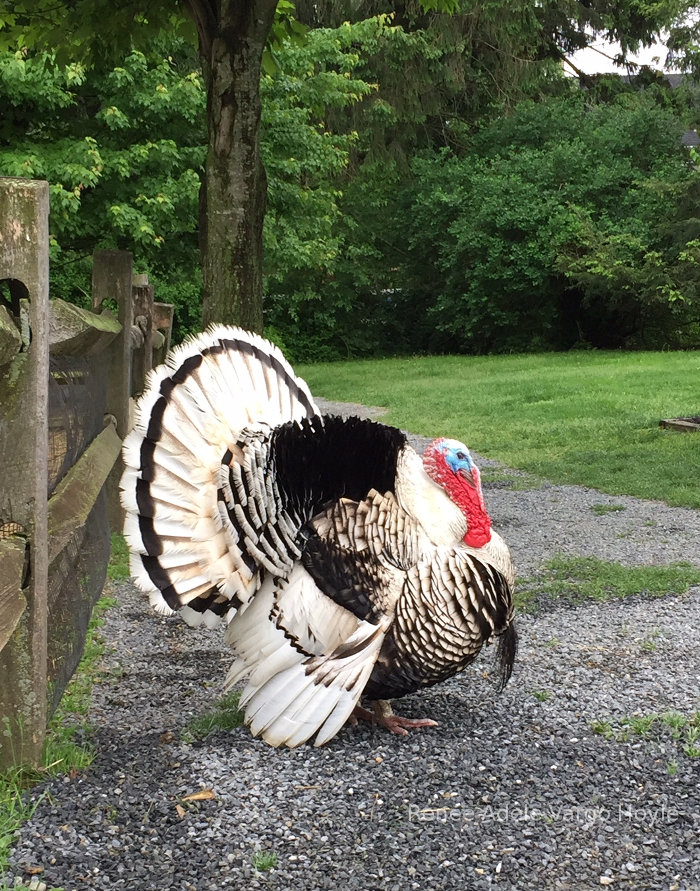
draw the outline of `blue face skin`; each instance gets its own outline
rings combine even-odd
[[[464,444],[455,440],[446,440],[439,444],[439,450],[443,453],[446,464],[454,474],[461,473],[466,476],[470,477],[475,466],[472,460],[468,450]]]

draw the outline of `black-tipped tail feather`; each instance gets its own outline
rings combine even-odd
[[[500,679],[498,691],[502,692],[507,684],[511,677],[518,648],[518,635],[513,619],[499,636],[497,655]]]

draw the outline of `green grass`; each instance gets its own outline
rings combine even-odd
[[[613,504],[593,504],[590,508],[592,512],[598,516],[603,516],[610,513],[626,511],[625,505]]]
[[[424,357],[320,364],[298,368],[317,396],[384,406],[389,410],[382,420],[419,434],[460,438],[478,453],[539,477],[561,483],[583,484],[614,495],[626,494],[688,507],[700,508],[700,434],[682,434],[658,428],[660,418],[700,414],[700,352],[590,352],[482,357]]]
[[[129,563],[129,552],[123,535],[116,533],[112,533],[111,538],[111,550],[107,573],[108,578],[113,581],[122,581],[130,578]]]
[[[684,753],[689,757],[696,758],[700,758],[700,727],[696,721],[696,725],[687,728],[687,741],[683,748]]]
[[[570,604],[577,605],[592,601],[600,602],[640,594],[652,597],[686,593],[690,586],[700,585],[700,569],[687,563],[676,563],[665,565],[626,566],[592,557],[574,557],[559,555],[543,563],[542,568],[533,577],[518,579],[515,595],[516,607],[523,611],[533,610],[543,597],[550,600],[561,600]]]
[[[260,872],[269,870],[273,868],[277,865],[277,855],[273,852],[258,851],[254,854],[253,863],[254,868]]]
[[[531,693],[535,700],[541,703],[550,700],[552,696],[551,692],[544,690],[532,690]]]
[[[238,703],[241,692],[233,691],[224,695],[215,706],[213,710],[195,718],[183,729],[181,736],[187,743],[202,739],[212,732],[219,731],[229,731],[243,725],[244,713],[238,709]]]
[[[635,737],[647,739],[653,735],[660,740],[669,738],[678,744],[681,752],[689,758],[700,758],[700,711],[686,715],[676,712],[670,712],[663,714],[649,714],[628,716],[614,723],[606,719],[599,719],[591,722],[591,729],[597,734],[618,742],[626,742]],[[667,764],[668,775],[675,775],[678,770],[678,762],[672,761]]]
[[[83,654],[78,668],[68,685],[64,693],[53,721],[62,720],[68,717],[83,716],[87,714],[91,701],[91,694],[94,683],[101,673],[100,663],[105,651],[104,640],[98,632],[103,625],[105,612],[119,604],[115,598],[103,596],[95,604],[88,627]]]
[[[37,804],[28,804],[23,798],[23,792],[27,786],[28,780],[23,770],[16,768],[5,772],[0,777],[0,889],[4,888],[5,871],[8,866],[9,855],[16,831],[21,824],[30,818]]]
[[[84,653],[77,670],[68,685],[47,730],[41,767],[37,769],[20,765],[0,774],[0,891],[4,889],[4,880],[10,851],[16,832],[23,822],[29,819],[37,805],[28,803],[24,794],[26,790],[49,777],[71,773],[89,766],[94,756],[94,751],[89,741],[90,729],[86,721],[93,686],[100,675],[100,662],[106,648],[99,632],[105,611],[117,603],[113,598],[103,597],[95,605],[88,628]]]
[[[610,721],[603,719],[597,719],[591,722],[591,728],[595,734],[604,736],[607,739],[614,738],[614,732],[613,727]]]

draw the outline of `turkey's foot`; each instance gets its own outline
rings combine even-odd
[[[359,705],[355,707],[351,716],[356,722],[361,720],[380,725],[398,735],[408,735],[409,730],[438,726],[436,721],[429,719],[410,719],[394,714],[389,701],[377,700],[373,704],[375,710],[371,711]]]

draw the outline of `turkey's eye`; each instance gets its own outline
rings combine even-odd
[[[456,456],[458,460],[465,460],[466,456],[464,452],[460,451],[458,452],[457,452]]]

